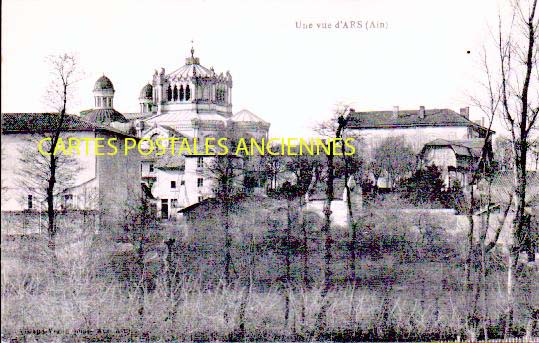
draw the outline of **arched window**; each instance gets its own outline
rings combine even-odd
[[[185,94],[185,98],[186,102],[188,100],[190,100],[190,96],[191,94],[189,85],[186,86]]]
[[[180,101],[184,101],[185,99],[185,97],[183,85],[180,85],[179,94],[179,99]]]
[[[170,101],[172,100],[172,90],[170,86],[167,89],[167,100]]]
[[[178,90],[176,85],[175,84],[173,91],[173,100],[176,101],[178,100]]]
[[[225,102],[225,89],[221,88],[218,88],[216,91],[216,98],[217,102]]]

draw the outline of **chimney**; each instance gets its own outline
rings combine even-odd
[[[399,106],[393,106],[393,117],[396,118],[398,117],[399,111]]]
[[[465,108],[460,108],[460,115],[467,119],[469,119],[469,107],[463,107]]]
[[[425,106],[420,106],[419,111],[419,117],[420,119],[424,119],[425,117]]]

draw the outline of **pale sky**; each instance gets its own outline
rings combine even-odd
[[[46,55],[65,52],[75,53],[86,76],[78,85],[75,102],[70,105],[70,112],[75,113],[93,106],[92,88],[95,81],[103,73],[111,79],[116,90],[114,107],[121,112],[137,112],[139,91],[151,78],[154,70],[163,67],[170,72],[182,66],[194,40],[195,54],[206,67],[214,67],[217,72],[231,71],[234,83],[232,92],[234,113],[246,108],[271,123],[270,136],[308,136],[314,123],[331,117],[335,104],[340,102],[351,104],[357,111],[372,110],[390,110],[394,105],[404,109],[415,109],[422,105],[428,108],[459,108],[469,105],[466,94],[473,90],[481,75],[478,71],[478,55],[482,44],[489,39],[488,24],[496,23],[498,10],[496,0],[461,0],[445,1],[427,0],[253,1],[107,0],[82,1],[66,0],[3,0],[2,5],[2,112],[36,112],[48,110],[42,99],[49,80],[49,71],[45,62]],[[358,29],[317,29],[315,23],[346,21],[383,22],[386,28],[372,30]],[[296,29],[298,22],[315,24],[313,29]],[[479,110],[471,109],[472,119],[479,119]]]

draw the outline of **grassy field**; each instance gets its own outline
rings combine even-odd
[[[416,219],[396,215],[379,217],[374,214],[365,222],[358,246],[359,258],[356,284],[347,279],[346,228],[334,227],[333,286],[326,297],[322,298],[322,262],[317,217],[310,217],[309,286],[303,285],[301,257],[295,250],[292,260],[292,280],[288,285],[282,281],[283,266],[282,253],[279,249],[279,230],[286,216],[281,212],[276,214],[264,208],[257,214],[244,218],[238,215],[234,218],[232,255],[234,265],[233,282],[226,286],[222,278],[222,239],[216,219],[210,216],[181,235],[174,247],[173,277],[166,273],[163,240],[170,232],[170,223],[165,226],[168,232],[154,232],[148,242],[143,273],[138,275],[130,243],[116,242],[71,228],[58,238],[58,265],[52,269],[44,235],[2,237],[1,326],[3,337],[45,341],[61,338],[65,341],[170,340],[191,341],[195,340],[306,341],[321,339],[337,341],[416,341],[464,339],[469,329],[465,323],[474,291],[464,291],[463,255],[466,251],[463,237],[454,234],[444,235],[433,220],[424,219],[418,229]],[[500,337],[505,300],[503,256],[494,254],[489,263],[487,298],[478,302],[487,308],[489,337]],[[515,319],[515,334],[522,335],[529,311],[530,297],[534,292],[533,283],[525,288],[517,288],[518,308]],[[256,233],[257,251],[248,254],[244,233]],[[326,300],[329,304],[323,332],[319,332],[318,312]],[[289,299],[290,318],[285,322],[286,298]],[[299,239],[300,233],[294,231],[294,237]]]

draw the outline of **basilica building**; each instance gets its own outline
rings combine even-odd
[[[219,72],[201,65],[193,47],[183,66],[169,73],[163,68],[156,70],[148,83],[142,87],[138,98],[139,104],[139,112],[122,114],[114,109],[114,87],[112,81],[104,75],[97,80],[94,87],[94,109],[81,112],[81,116],[88,121],[114,128],[141,138],[149,138],[154,141],[158,138],[175,138],[202,141],[207,137],[219,137],[226,131],[233,131],[256,139],[267,138],[270,124],[250,111],[244,109],[236,113],[233,112],[232,101],[233,80],[229,71]],[[174,217],[179,210],[212,196],[212,180],[206,170],[213,160],[212,156],[192,156],[184,155],[176,156],[151,154],[143,157],[140,171],[142,183],[147,195],[154,200],[160,217],[166,219]],[[163,141],[166,147],[168,141]]]

